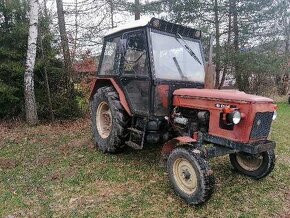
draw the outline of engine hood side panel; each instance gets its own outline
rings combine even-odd
[[[207,89],[203,89],[185,88],[181,88],[183,89],[178,89],[174,91],[173,95],[176,96],[185,96],[193,98],[203,98],[218,99],[226,101],[235,102],[249,102],[253,103],[264,102],[273,103],[273,100],[269,98],[265,97],[247,94],[243,92],[236,90],[227,90]]]

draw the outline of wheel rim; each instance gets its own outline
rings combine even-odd
[[[197,186],[197,178],[196,173],[193,167],[189,161],[183,158],[179,158],[177,159],[176,159],[173,165],[173,173],[176,183],[181,190],[187,194],[191,194],[196,190]]]
[[[236,157],[236,159],[240,166],[244,169],[248,171],[254,171],[258,170],[261,166],[263,162],[263,157],[262,155],[254,156],[239,154],[237,154]]]
[[[110,134],[112,129],[112,116],[111,111],[108,104],[104,101],[100,103],[97,109],[96,118],[96,124],[99,135],[103,138],[107,138]]]

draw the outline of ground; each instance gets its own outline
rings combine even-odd
[[[209,202],[201,207],[188,206],[174,194],[169,184],[164,168],[160,167],[160,146],[148,146],[142,151],[127,149],[124,153],[116,155],[105,155],[95,149],[91,140],[91,134],[88,119],[83,119],[50,125],[44,124],[33,128],[20,123],[0,123],[0,217],[109,217],[250,217],[290,217],[290,136],[289,132],[290,122],[290,106],[282,102],[279,106],[279,116],[272,129],[271,138],[277,142],[277,160],[274,172],[264,179],[257,181],[241,176],[232,170],[227,156],[209,161],[216,177],[216,190]]]

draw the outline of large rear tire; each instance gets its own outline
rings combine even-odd
[[[95,94],[91,103],[91,114],[92,128],[94,140],[96,145],[101,151],[110,153],[114,153],[122,151],[124,147],[124,143],[126,136],[127,115],[122,106],[119,99],[118,95],[115,90],[111,87],[100,87]]]
[[[186,201],[189,205],[197,205],[202,204],[208,200],[212,194],[214,190],[214,177],[207,161],[198,155],[193,153],[185,148],[177,148],[172,151],[169,157],[167,163],[167,167],[169,179],[171,183],[176,194]]]
[[[256,179],[260,179],[265,177],[269,174],[271,173],[274,168],[275,164],[275,154],[273,149],[266,151],[256,155],[252,155],[244,153],[234,153],[229,155],[232,166],[240,173],[253,178]]]

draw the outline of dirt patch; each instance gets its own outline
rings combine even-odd
[[[64,145],[60,146],[60,148],[59,149],[62,154],[66,156],[70,155],[73,150],[75,149],[79,149],[84,147],[88,147],[90,150],[93,146],[93,141],[92,143],[91,139],[85,138],[80,138],[82,139],[78,139],[71,141],[68,143]]]
[[[92,146],[89,144],[92,144],[91,140],[86,138],[82,138],[82,139],[75,140],[69,143],[68,146],[72,148],[80,148],[86,146]]]
[[[44,157],[40,157],[36,160],[36,164],[39,166],[48,166],[50,163],[51,165],[52,159],[53,158],[46,156]]]
[[[8,169],[12,169],[16,167],[17,165],[17,161],[12,159],[10,159],[0,158],[0,169],[5,169],[3,170]]]
[[[290,190],[288,191],[284,194],[284,203],[283,212],[282,212],[275,217],[279,218],[277,217],[282,218],[289,218],[290,216]]]
[[[48,180],[55,181],[61,181],[61,180],[75,176],[77,171],[76,169],[71,169],[63,172],[59,171],[57,171],[53,172],[49,177],[48,175]]]
[[[97,181],[93,184],[89,184],[95,186],[97,190],[98,195],[86,195],[73,197],[69,200],[68,207],[70,208],[77,209],[95,207],[96,204],[101,203],[108,202],[113,198],[117,198],[122,196],[123,194],[128,193],[135,193],[137,184],[132,184],[132,182],[127,182],[123,184],[121,184],[100,180],[95,180]]]

